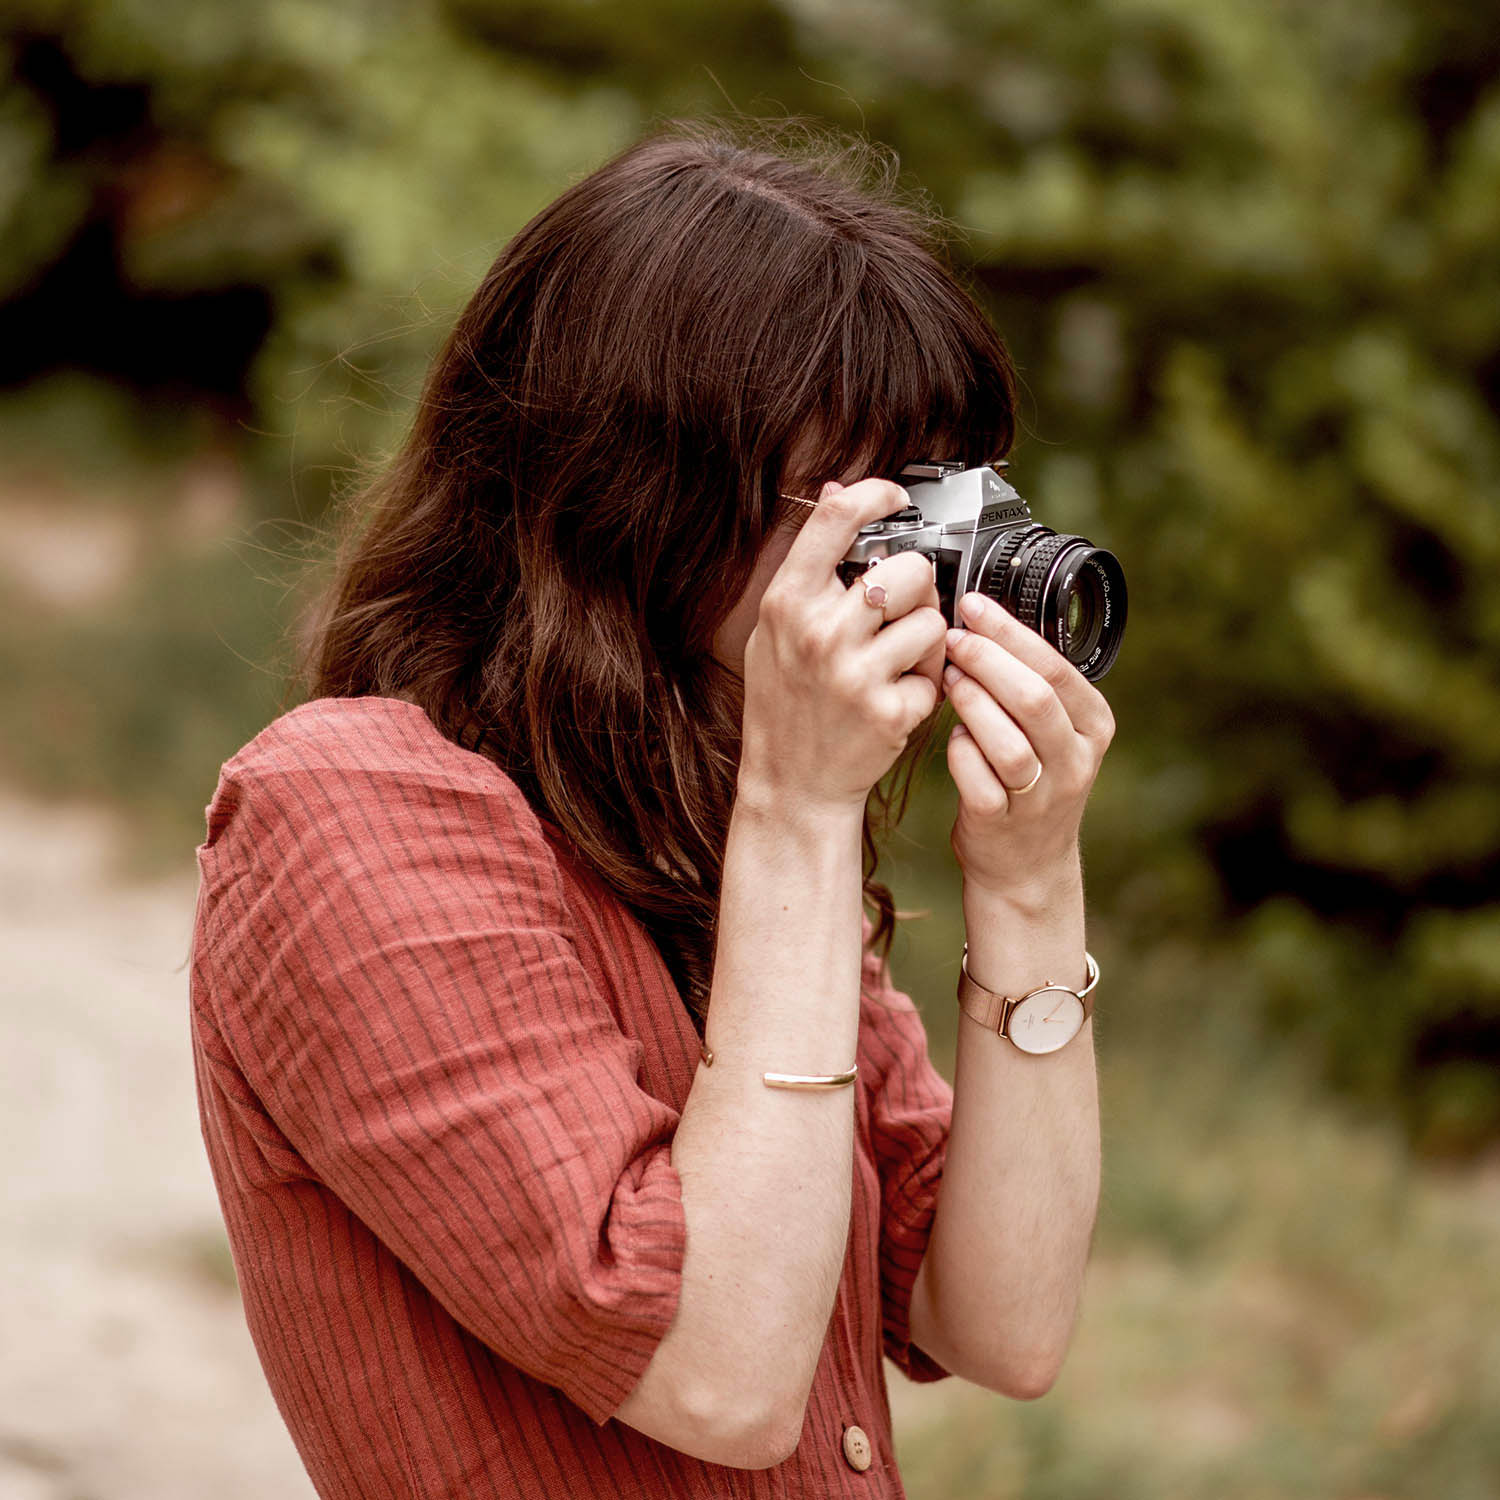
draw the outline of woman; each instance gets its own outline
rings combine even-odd
[[[891,477],[913,458],[998,459],[1012,440],[1012,370],[998,337],[940,260],[931,221],[893,192],[891,163],[852,146],[817,155],[704,126],[664,128],[569,189],[506,246],[436,358],[405,447],[355,505],[355,529],[312,639],[312,697],[226,763],[209,815],[193,972],[194,1034],[203,1122],[252,1332],[284,1417],[324,1497],[899,1495],[881,1353],[918,1381],[958,1375],[1021,1398],[1051,1385],[1070,1335],[1098,1191],[1097,1109],[1090,1030],[1044,1059],[964,1021],[954,1092],[929,1062],[920,1015],[888,977],[892,898],[873,878],[878,835],[898,813],[945,688],[962,722],[948,744],[972,976],[1009,995],[1085,973],[1078,824],[1113,724],[1102,696],[1041,639],[996,608],[949,633],[927,561],[907,553],[848,590],[833,571],[859,528],[905,503]],[[895,765],[901,797],[871,792]]]

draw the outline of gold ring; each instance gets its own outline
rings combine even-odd
[[[1039,761],[1036,772],[1026,785],[1018,788],[1006,788],[1008,795],[1013,796],[1018,796],[1030,791],[1036,786],[1043,772],[1043,768]]]

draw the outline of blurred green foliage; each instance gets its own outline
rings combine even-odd
[[[1317,1060],[1323,1076],[1399,1119],[1421,1150],[1461,1154],[1500,1133],[1500,112],[1500,32],[1492,7],[1402,0],[1084,0],[1065,8],[1036,0],[727,0],[721,4],[402,0],[10,0],[0,63],[0,435],[13,473],[57,463],[134,507],[150,558],[124,586],[81,607],[11,597],[0,609],[13,770],[42,785],[122,794],[184,838],[212,788],[205,773],[276,711],[296,565],[339,477],[397,435],[436,339],[502,242],[559,189],[665,114],[806,112],[889,143],[955,224],[955,252],[1016,353],[1028,394],[1013,475],[1043,521],[1102,541],[1122,555],[1132,594],[1127,646],[1105,686],[1120,724],[1085,825],[1090,903],[1120,1001],[1163,1034],[1198,1008],[1244,1010]],[[205,447],[227,448],[249,484],[235,545],[187,541],[156,481]],[[893,859],[918,888],[945,891],[947,796],[938,768]],[[908,934],[907,987],[947,1015],[954,919],[944,914]],[[1218,1208],[1162,1197],[1137,1209],[1187,1250],[1216,1233]]]

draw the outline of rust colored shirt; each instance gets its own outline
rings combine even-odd
[[[863,966],[850,1238],[798,1449],[775,1468],[747,1471],[702,1462],[612,1419],[675,1317],[686,1238],[681,1186],[669,1148],[699,1061],[700,1040],[653,942],[494,764],[445,740],[420,708],[391,698],[319,699],[282,716],[225,765],[208,816],[191,976],[193,1039],[201,1118],[251,1332],[271,1388],[319,1494],[329,1500],[645,1497],[900,1497],[882,1355],[920,1382],[950,1373],[909,1343],[909,1294],[929,1236],[948,1140],[953,1091],[929,1060],[920,1015],[868,948]],[[873,1454],[865,1470],[845,1455],[847,1428],[862,1428]]]

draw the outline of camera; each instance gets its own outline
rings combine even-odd
[[[1027,503],[1003,476],[1004,462],[967,469],[955,462],[925,461],[908,465],[897,477],[912,501],[908,507],[862,528],[836,573],[848,585],[878,559],[915,549],[933,562],[942,611],[952,625],[962,625],[956,613],[958,600],[970,591],[986,594],[1050,643],[1090,681],[1104,677],[1117,657],[1126,620],[1127,598],[1123,569],[1115,555],[1077,535],[1061,534],[1033,520]]]

